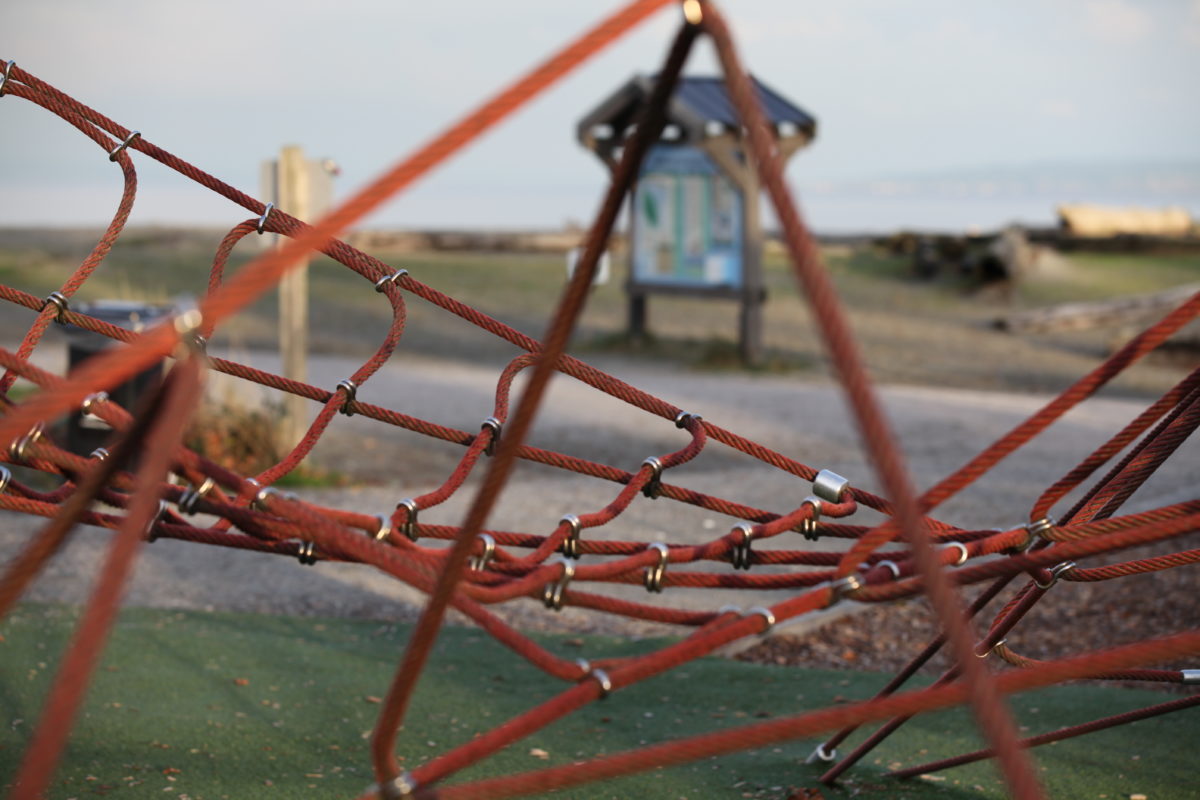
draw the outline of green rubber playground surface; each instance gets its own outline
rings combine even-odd
[[[382,622],[132,609],[121,615],[48,798],[175,798],[181,800],[354,797],[371,783],[368,734],[409,630]],[[710,658],[621,691],[562,720],[450,779],[449,783],[557,765],[868,697],[888,678],[878,674],[774,667]],[[982,762],[901,784],[882,778],[884,771],[970,750],[982,744],[964,711],[918,716],[871,755],[835,790],[817,784],[818,767],[803,764],[818,740],[798,740],[700,762],[568,789],[547,796],[567,798],[762,798],[785,800],[804,788],[819,788],[825,798],[1005,798],[996,770]],[[556,694],[562,687],[480,632],[448,627],[440,636],[399,739],[399,752],[410,769]],[[1035,750],[1037,767],[1052,798],[1126,798],[1139,793],[1153,800],[1195,797],[1195,743],[1200,737],[1200,715],[1192,709]],[[19,606],[0,626],[0,793],[13,778],[78,612],[67,607]],[[1011,702],[1026,736],[1171,699],[1159,692],[1067,685],[1017,696]],[[570,658],[635,654],[660,647],[663,640],[633,642],[604,637],[539,637],[552,650]]]

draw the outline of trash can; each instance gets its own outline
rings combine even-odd
[[[76,307],[77,311],[108,323],[137,332],[172,312],[174,308],[170,305],[159,306],[127,301],[102,300]],[[66,448],[77,455],[87,456],[98,447],[108,447],[113,437],[112,428],[98,416],[76,409],[67,420]],[[163,374],[162,361],[108,391],[109,398],[131,412],[136,409],[140,399],[159,385]],[[120,343],[100,334],[69,324],[65,324],[68,341],[68,369],[73,370],[82,362],[104,350]]]

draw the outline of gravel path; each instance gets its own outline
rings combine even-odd
[[[356,565],[323,563],[309,569],[289,559],[162,540],[145,548],[126,600],[131,605],[318,615],[412,619],[421,600],[418,593],[370,569]],[[866,489],[877,491],[876,481],[863,459],[836,386],[788,377],[705,374],[612,360],[597,364],[625,380],[732,430],[819,468],[832,468]],[[354,488],[301,491],[305,500],[385,515],[402,499],[433,488],[454,465],[462,449],[356,417],[338,415],[313,457],[366,481]],[[888,387],[882,398],[909,458],[916,485],[924,487],[954,469],[1037,408],[1046,398],[960,390]],[[1084,405],[938,512],[940,517],[962,525],[983,527],[1019,525],[1036,495],[1140,409],[1139,402],[1099,398]],[[556,378],[531,440],[535,444],[633,470],[645,457],[675,451],[687,438],[668,421],[646,415],[568,378]],[[360,398],[458,428],[474,431],[490,413],[498,367],[425,360],[399,354],[359,392]],[[617,493],[615,486],[535,465],[520,466],[489,524],[498,529],[550,532],[562,515],[599,509]],[[759,507],[783,511],[811,491],[794,478],[713,443],[696,461],[672,471],[670,481]],[[589,530],[587,536],[698,544],[723,533],[737,521],[676,503],[638,498],[629,510],[606,528]],[[103,555],[106,535],[87,529],[78,533],[26,596],[30,601],[82,603]],[[500,609],[501,616],[529,629],[621,632],[634,635],[662,632],[661,627],[567,609],[558,615],[529,600]],[[1200,467],[1193,453],[1181,452],[1133,500],[1133,509],[1194,497]],[[787,593],[670,589],[652,601],[687,608],[714,609],[731,602],[744,607],[779,602]],[[0,552],[12,553],[37,530],[40,521],[8,513],[0,530]],[[309,382],[332,387],[356,366],[339,357],[314,357]],[[423,522],[459,523],[472,493],[469,484],[445,505],[422,513]],[[232,354],[271,371],[278,366],[272,354]],[[828,621],[816,614],[785,630],[793,634]],[[641,587],[617,587],[613,593],[633,600],[647,599]],[[231,391],[215,379],[210,392]]]

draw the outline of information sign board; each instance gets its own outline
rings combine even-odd
[[[632,250],[632,276],[634,284],[688,287],[725,287],[736,289],[742,285],[743,235],[743,198],[740,189],[723,174],[708,155],[697,147],[661,145],[652,148],[645,158],[633,199]]]

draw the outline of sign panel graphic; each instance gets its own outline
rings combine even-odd
[[[633,276],[635,283],[706,287],[740,287],[742,278],[742,194],[708,156],[698,148],[681,146],[655,146],[646,156],[634,195],[632,252]]]

